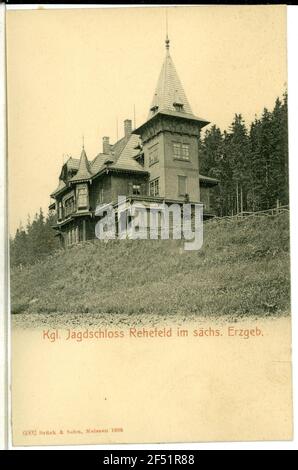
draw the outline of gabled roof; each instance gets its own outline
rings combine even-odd
[[[144,168],[136,161],[134,157],[138,155],[139,151],[136,147],[140,143],[140,139],[138,135],[132,134],[128,140],[117,160],[112,166],[112,168],[126,169],[135,171],[136,170],[144,171]]]
[[[99,153],[94,159],[91,163],[89,167],[91,173],[94,178],[98,173],[109,165],[109,168],[115,169],[119,169],[131,171],[144,171],[144,168],[135,160],[135,156],[137,156],[140,150],[136,148],[140,143],[140,139],[138,135],[132,134],[128,136],[121,139],[111,146],[111,153],[108,155],[103,153]],[[77,175],[71,179],[74,180],[77,178]]]
[[[84,181],[89,180],[92,176],[92,174],[90,170],[89,164],[86,153],[84,147],[83,148],[81,154],[78,170],[76,174],[69,180],[72,181]]]
[[[166,55],[163,63],[154,94],[150,108],[148,119],[154,116],[156,112],[169,110],[172,111],[176,111],[177,109],[174,104],[178,105],[182,110],[184,112],[193,115],[191,107],[187,98],[173,62],[169,52],[169,41],[167,38],[166,45]]]
[[[125,136],[119,140],[114,144],[111,147],[111,153],[115,161],[118,159],[121,153],[126,145],[129,138]]]
[[[70,157],[69,158],[66,162],[67,168],[70,170],[78,170],[80,161],[80,159],[77,159]]]
[[[107,158],[107,155],[103,153],[100,153],[95,157],[90,166],[91,171],[93,175],[97,173],[103,166],[106,158]]]

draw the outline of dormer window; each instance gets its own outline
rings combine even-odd
[[[150,111],[154,112],[152,113],[155,114],[157,112],[158,108],[158,104],[157,93],[155,93],[152,105],[150,109]]]
[[[173,105],[176,111],[180,112],[183,111],[183,102],[181,98],[177,89],[176,88],[173,103]]]
[[[178,111],[182,112],[183,110],[183,103],[180,103],[174,102],[173,105],[176,111]]]
[[[144,166],[144,153],[142,152],[140,153],[136,156],[134,157],[137,162],[142,166]]]
[[[156,105],[153,106],[149,109],[155,114],[157,111],[158,110],[158,106]]]

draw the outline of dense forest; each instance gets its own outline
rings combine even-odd
[[[208,129],[200,142],[200,173],[219,179],[220,183],[213,204],[218,216],[232,215],[239,212],[264,210],[289,203],[288,180],[288,138],[287,115],[287,94],[285,93],[282,98],[276,98],[274,109],[270,111],[265,108],[260,118],[256,118],[248,128],[240,114],[236,114],[233,121],[228,130],[222,131],[215,125]]]
[[[236,114],[228,130],[221,131],[215,124],[200,139],[199,151],[200,169],[201,174],[217,178],[220,182],[214,194],[213,206],[218,216],[225,216],[247,211],[252,212],[289,204],[288,179],[288,138],[287,115],[287,92],[281,99],[277,97],[273,110],[264,109],[261,117],[256,117],[250,126],[246,125],[241,114]],[[14,237],[10,239],[10,260],[12,266],[30,264],[40,260],[60,247],[55,232],[51,227],[55,222],[55,215],[49,214],[46,218],[41,209],[32,222],[28,216],[26,228],[20,225]]]
[[[59,248],[59,242],[52,227],[55,223],[56,220],[55,215],[49,213],[47,217],[44,216],[42,209],[38,212],[32,221],[28,218],[26,229],[21,225],[17,230],[14,238],[10,238],[10,262],[11,266],[15,266],[31,264],[42,259],[54,251],[54,250]]]

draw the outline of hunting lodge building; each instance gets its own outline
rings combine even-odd
[[[50,205],[50,210],[56,210],[57,222],[54,228],[64,246],[95,238],[95,227],[97,220],[95,211],[98,204],[113,204],[117,211],[118,196],[126,196],[128,201],[133,202],[138,201],[145,205],[149,203],[183,204],[184,202],[203,203],[205,219],[212,216],[211,197],[212,188],[218,184],[218,180],[199,174],[199,142],[200,130],[210,122],[194,115],[178,76],[169,51],[169,39],[166,38],[166,53],[146,122],[137,128],[132,130],[132,121],[127,118],[124,122],[124,136],[112,145],[107,137],[103,137],[102,150],[92,161],[88,159],[83,145],[80,159],[70,157],[62,167],[57,188],[50,195],[56,201]]]

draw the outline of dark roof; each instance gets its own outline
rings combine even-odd
[[[199,181],[205,183],[210,186],[214,186],[218,184],[219,182],[219,180],[215,178],[210,177],[199,174]]]
[[[175,103],[182,105],[184,112],[191,114],[193,113],[176,70],[168,49],[167,49],[165,58],[162,66],[149,112],[148,119],[149,119],[155,114],[155,109],[162,110],[170,110],[175,111]]]
[[[77,173],[69,180],[71,181],[84,181],[89,180],[92,176],[89,163],[84,147],[83,148],[81,154],[81,156]]]
[[[147,125],[147,121],[130,135],[125,136],[109,147],[110,151],[108,154],[99,153],[91,162],[88,161],[86,153],[83,147],[80,159],[70,157],[66,163],[66,168],[75,174],[69,182],[87,181],[103,172],[108,167],[112,170],[116,171],[139,172],[145,172],[144,168],[138,161],[137,157],[140,152],[140,140],[139,133],[140,129]],[[175,117],[179,117],[190,120],[200,122],[202,127],[210,122],[195,116],[188,101],[169,52],[169,43],[167,43],[167,53],[160,74],[152,102],[148,118],[149,121],[153,120],[159,115],[166,115]],[[210,185],[214,185],[219,182],[213,178],[205,177],[200,174],[200,182]],[[58,188],[51,194],[53,195],[62,190],[65,185],[61,179]],[[67,178],[68,170],[65,177],[62,173],[63,179]]]
[[[115,161],[118,159],[126,144],[129,139],[129,137],[123,137],[114,144],[111,147],[111,153],[113,156]]]
[[[161,110],[157,112],[145,122],[142,124],[137,128],[133,130],[133,133],[140,135],[143,129],[144,129],[160,116],[166,116],[182,118],[194,123],[200,124],[200,128],[202,128],[210,123],[208,121],[204,119],[188,113],[178,111],[166,110]]]
[[[168,110],[160,110],[160,114],[163,114],[176,117],[180,117],[194,121],[198,121],[204,123],[205,123],[205,125],[209,124],[210,122],[203,118],[201,118],[192,114],[182,112],[178,111]]]
[[[80,159],[75,159],[71,157],[70,156],[66,163],[68,169],[71,170],[78,170],[79,166]]]
[[[109,154],[100,153],[90,162],[88,167],[91,177],[97,175],[108,163],[110,168],[121,169],[129,171],[144,171],[144,169],[135,159],[139,152],[139,148],[135,148],[140,144],[140,137],[134,134],[121,139],[111,146],[111,153]],[[79,160],[72,158],[70,168],[74,169],[79,167]],[[72,181],[77,181],[79,171],[71,180]]]
[[[99,172],[104,165],[105,160],[107,157],[107,155],[102,153],[99,153],[94,159],[91,164],[91,171],[93,175],[94,175]]]
[[[209,124],[209,121],[195,116],[193,112],[177,72],[173,61],[169,52],[169,48],[167,45],[166,50],[166,54],[159,76],[151,104],[147,120],[149,120],[158,113],[167,114],[194,119],[203,123]]]
[[[116,162],[111,166],[115,168],[120,168],[130,170],[139,170],[144,171],[143,166],[136,161],[134,157],[138,155],[139,151],[136,147],[139,144],[140,140],[139,136],[132,134],[126,143]]]
[[[107,167],[107,160],[114,162],[109,164],[109,168],[116,171],[139,172],[145,172],[144,168],[135,157],[139,154],[140,137],[136,134],[132,134],[127,138],[123,138],[111,147],[116,150],[111,155],[100,153],[94,158],[92,162],[88,162],[87,156],[85,150],[82,150],[81,159],[77,159],[70,157],[66,163],[68,169],[77,170],[76,174],[71,178],[70,182],[76,182],[89,180],[97,175],[101,174]],[[203,175],[199,175],[199,179],[201,183],[210,186],[218,185],[219,180]],[[51,195],[53,197],[66,188],[66,185],[62,179],[59,180],[59,185]]]

